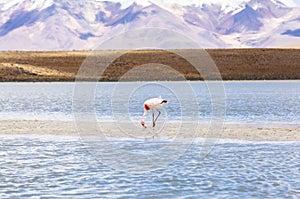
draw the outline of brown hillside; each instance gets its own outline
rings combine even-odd
[[[209,49],[207,51],[214,61],[220,72],[223,80],[271,80],[300,79],[300,49]],[[91,61],[90,51],[6,51],[0,53],[0,81],[74,81],[80,67],[84,60]],[[96,78],[103,81],[118,81],[120,78],[126,80],[176,80],[183,79],[177,75],[179,74],[190,80],[202,80],[201,75],[183,58],[175,54],[168,51],[156,50],[143,50],[139,51],[131,51],[114,60],[100,77]],[[197,50],[189,50],[190,57],[200,56]],[[115,53],[116,51],[100,51],[96,54],[101,54],[107,56],[111,53]],[[133,70],[144,63],[145,65],[142,70]],[[91,68],[98,67],[97,64],[90,62]],[[215,79],[215,74],[209,74],[209,79]],[[171,67],[172,70],[166,69],[163,65]],[[94,58],[101,62],[101,57]]]

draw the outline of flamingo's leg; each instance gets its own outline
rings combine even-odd
[[[154,110],[152,110],[152,119],[153,127],[155,127],[155,121],[157,120],[154,120]]]
[[[158,109],[157,112],[158,110],[158,114],[154,121],[154,125],[155,124],[157,120],[161,113]]]

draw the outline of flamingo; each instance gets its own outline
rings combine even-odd
[[[144,102],[144,112],[142,116],[141,126],[142,125],[145,129],[146,127],[146,125],[144,119],[145,116],[149,110],[152,110],[152,121],[153,127],[155,127],[155,123],[159,116],[160,116],[161,112],[159,110],[161,107],[168,103],[168,101],[161,98],[161,96],[157,97],[159,98],[153,98],[149,99]],[[155,109],[158,113],[157,117],[154,120],[154,111]]]

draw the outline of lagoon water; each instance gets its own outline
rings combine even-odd
[[[224,82],[225,107],[226,111],[224,118],[225,122],[240,123],[300,123],[300,81],[246,81],[244,82]],[[5,83],[0,85],[0,119],[53,120],[74,120],[73,106],[74,102],[74,90],[75,88],[73,83]],[[190,103],[181,103],[177,96],[186,96],[188,91],[180,90],[176,92],[166,88],[171,85],[175,88],[180,88],[187,83],[180,82],[176,83],[160,82],[162,83],[152,83],[141,86],[129,93],[124,93],[124,101],[129,102],[128,107],[128,116],[135,120],[139,120],[143,112],[143,104],[144,100],[153,97],[161,96],[171,102],[164,109],[165,116],[168,121],[176,120],[180,120],[182,114]],[[113,115],[113,111],[117,111],[123,105],[116,105],[115,110],[111,107],[118,103],[121,98],[115,99],[114,96],[122,96],[122,88],[117,87],[117,83],[98,83],[95,90],[95,95],[89,96],[89,98],[94,100],[94,105],[90,111],[95,111],[98,121],[107,120],[114,120]],[[210,121],[212,107],[210,94],[215,90],[208,90],[205,83],[201,82],[188,82],[195,93],[192,97],[198,102],[198,106],[193,109],[199,113],[199,121]],[[77,91],[80,93],[84,96],[84,91]],[[135,83],[124,83],[130,85]],[[91,85],[92,88],[96,85]]]
[[[282,198],[298,198],[300,194],[300,142],[279,142],[220,140],[209,154],[203,157],[200,153],[202,146],[201,142],[197,142],[190,146],[183,154],[172,161],[167,165],[156,170],[140,173],[133,173],[114,169],[90,152],[78,136],[50,135],[14,135],[13,129],[11,135],[0,135],[0,198],[154,198]],[[270,82],[228,82],[224,83],[226,98],[226,114],[224,118],[225,122],[234,123],[253,123],[300,124],[300,81]],[[0,85],[0,120],[73,120],[73,97],[74,83],[6,83]],[[138,88],[130,94],[128,114],[132,120],[138,120],[142,112],[141,108],[143,99],[164,93],[163,97],[171,101],[163,110],[163,119],[170,121],[176,121],[181,119],[181,113],[185,111],[185,106],[179,107],[180,102],[172,91],[156,84]],[[97,120],[113,120],[114,111],[119,110],[112,107],[110,101],[112,93],[121,91],[115,89],[115,83],[102,83],[97,85],[97,91],[94,97]],[[204,84],[200,82],[194,82],[190,84],[196,91],[195,95],[199,104],[199,121],[210,121],[212,109],[209,92]],[[143,154],[160,147],[164,141],[158,140],[149,141],[137,140],[116,140],[112,141],[127,152]],[[177,84],[179,88],[181,83],[169,83]]]
[[[87,151],[80,141],[74,138],[58,136],[48,137],[34,135],[30,136],[1,136],[0,147],[0,198],[35,198],[39,197],[48,198],[297,198],[300,194],[300,162],[300,143],[288,143],[244,142],[226,141],[215,146],[213,151],[205,158],[198,154],[202,146],[194,143],[183,157],[177,159],[165,168],[145,173],[133,174],[112,169],[108,166],[103,164]],[[127,144],[154,147],[159,144],[155,142],[139,142],[127,141]],[[120,140],[119,145],[125,145]]]

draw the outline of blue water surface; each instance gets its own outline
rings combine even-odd
[[[300,198],[300,142],[277,142],[226,140],[220,140],[206,156],[201,155],[203,144],[197,142],[189,146],[185,152],[166,165],[151,171],[139,173],[134,173],[116,169],[107,163],[111,153],[93,154],[78,136],[48,135],[14,135],[13,129],[11,135],[0,134],[0,198]],[[256,82],[245,82],[224,82],[224,89],[226,109],[224,121],[228,123],[251,123],[300,124],[300,81],[265,81]],[[162,118],[170,122],[180,120],[184,111],[196,111],[200,121],[210,121],[213,109],[211,96],[211,92],[203,82],[189,82],[195,93],[195,97],[198,105],[192,108],[178,100],[178,95],[184,98],[190,94],[187,90],[183,90],[176,94],[166,86],[170,84],[180,90],[186,82],[168,82],[163,84],[157,83],[147,84],[129,93],[124,92],[116,87],[118,83],[98,83],[95,87],[95,93],[92,98],[93,104],[92,109],[98,121],[114,120],[114,111],[118,112],[124,105],[127,110],[128,120],[139,120],[143,110],[142,106],[145,99],[160,96],[170,101],[162,110]],[[74,120],[74,83],[0,83],[0,120]],[[146,154],[150,151],[158,149],[166,142],[159,140],[141,141],[116,139],[112,143],[130,153]],[[113,99],[114,94],[124,97]],[[101,161],[102,154],[106,158],[106,162]],[[154,161],[150,158],[145,156],[146,161]],[[184,102],[193,101],[188,97]],[[113,155],[114,161],[119,161]],[[86,96],[82,95],[82,101]],[[127,100],[125,96],[130,96]]]
[[[225,101],[225,110],[224,121],[232,123],[300,123],[300,81],[260,81],[230,82],[223,82]],[[128,102],[128,120],[139,120],[143,112],[143,102],[149,98],[161,96],[170,102],[163,109],[168,121],[177,120],[181,120],[182,115],[186,116],[185,109],[190,108],[188,103],[181,103],[178,96],[191,96],[183,90],[176,94],[172,90],[168,89],[168,84],[179,89],[184,85],[189,84],[195,94],[193,95],[199,106],[192,109],[199,114],[199,121],[210,121],[212,117],[212,101],[210,92],[215,92],[209,90],[204,82],[167,82],[146,84],[128,94],[119,89],[116,89],[119,83],[99,83],[94,85],[95,93],[88,98],[93,101],[93,107],[89,110],[96,113],[98,121],[107,120],[115,120],[113,112],[118,110],[123,105],[117,103],[123,95]],[[70,120],[74,120],[74,111],[73,107],[74,101],[74,83],[2,83],[0,86],[0,119],[5,119]],[[119,99],[112,98],[118,92]],[[86,94],[82,90],[82,98]],[[123,83],[129,85],[135,83]]]
[[[52,198],[175,198],[297,198],[300,194],[300,142],[250,142],[228,141],[217,144],[211,152],[206,157],[200,156],[201,144],[194,143],[185,154],[172,162],[167,166],[154,171],[136,174],[115,170],[104,164],[86,149],[79,140],[73,137],[55,136],[49,137],[33,135],[21,135],[1,136],[0,143],[0,198],[33,198],[37,197]],[[114,143],[120,146],[131,144],[133,148],[140,148],[149,145],[154,148],[157,142],[131,142],[127,140]]]

